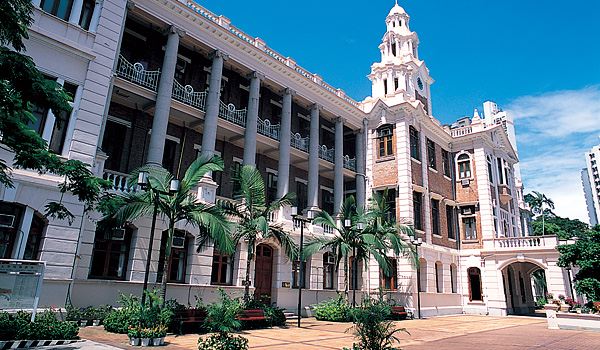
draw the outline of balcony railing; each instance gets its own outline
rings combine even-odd
[[[332,147],[332,149],[328,149],[326,145],[321,145],[321,146],[319,149],[319,156],[320,158],[328,161],[333,163],[334,161],[334,157],[335,151]]]
[[[557,244],[557,237],[552,235],[546,236],[536,236],[514,237],[502,237],[493,239],[495,248],[510,249],[510,250],[521,249],[554,249]]]
[[[103,179],[112,182],[112,190],[119,192],[126,193],[134,192],[137,190],[137,186],[128,187],[128,183],[129,175],[127,174],[105,169],[103,173]]]
[[[451,130],[451,136],[454,137],[458,137],[470,134],[472,133],[472,127],[470,126],[466,126],[468,127],[462,127],[454,129]]]
[[[184,86],[175,80],[173,86],[172,97],[176,100],[188,105],[199,109],[205,111],[206,104],[206,100],[207,92],[205,91],[199,92],[195,92],[191,85],[186,85]]]
[[[131,64],[124,56],[120,55],[118,60],[117,69],[117,75],[122,78],[136,84],[156,92],[157,91],[160,73],[160,70],[150,71],[144,68],[143,64],[138,62]]]
[[[327,225],[321,224],[318,225],[323,229],[323,231],[324,233],[329,234],[333,234],[334,229],[331,227]]]
[[[307,152],[309,151],[309,137],[302,138],[302,136],[298,133],[296,133],[292,135],[291,140],[291,146],[297,149]]]
[[[344,157],[344,168],[354,171],[356,171],[356,158],[351,158],[347,155],[345,156]]]
[[[220,102],[219,113],[219,117],[240,126],[245,127],[246,122],[247,108],[241,109],[236,109],[235,105],[231,103],[227,105],[221,101]]]
[[[272,125],[269,119],[264,119],[264,120],[259,117],[257,120],[257,129],[258,133],[271,138],[275,140],[280,140],[280,124],[278,124]]]

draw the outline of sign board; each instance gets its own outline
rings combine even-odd
[[[32,310],[32,321],[34,320],[39,300],[43,279],[45,267],[45,262],[41,261],[18,260],[8,259],[0,259],[0,310],[12,309],[15,310]]]

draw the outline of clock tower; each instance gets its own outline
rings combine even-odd
[[[406,102],[420,103],[426,114],[431,115],[430,86],[433,82],[424,61],[419,59],[418,50],[419,41],[416,33],[410,30],[410,17],[403,8],[396,3],[389,13],[386,18],[386,31],[379,46],[382,61],[371,64],[371,72],[368,76],[372,83],[372,95],[364,101],[365,105],[373,106],[379,98],[390,106]]]

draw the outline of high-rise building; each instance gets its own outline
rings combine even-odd
[[[419,248],[419,275],[410,257],[388,254],[392,273],[385,274],[375,259],[366,260],[350,271],[359,293],[373,293],[381,287],[387,295],[414,310],[418,293],[422,293],[422,315],[473,313],[501,315],[530,312],[536,304],[530,273],[544,270],[549,293],[569,295],[567,273],[557,265],[556,236],[531,237],[522,229],[520,183],[513,120],[490,101],[484,105],[484,116],[461,119],[455,128],[444,126],[433,116],[430,86],[434,82],[418,50],[419,38],[410,28],[410,16],[397,3],[385,17],[385,33],[378,47],[382,58],[371,66],[372,95],[359,103],[282,53],[193,1],[174,0],[148,1],[105,0],[101,1],[36,1],[27,48],[40,70],[75,95],[72,114],[58,117],[50,111],[36,111],[40,134],[49,141],[51,149],[67,159],[79,159],[91,165],[96,175],[113,182],[112,193],[129,192],[127,173],[144,164],[160,165],[174,173],[182,173],[200,153],[220,155],[228,171],[213,173],[212,179],[201,179],[196,194],[200,201],[235,200],[233,178],[243,164],[255,166],[264,178],[269,199],[296,192],[299,209],[339,214],[344,196],[355,195],[361,208],[375,192],[387,193],[388,218],[409,223],[423,243]],[[114,303],[121,291],[140,293],[148,254],[151,218],[145,216],[116,231],[96,228],[97,213],[86,213],[74,197],[65,198],[77,215],[75,223],[43,218],[45,202],[60,198],[57,176],[15,169],[15,188],[0,188],[0,214],[5,225],[0,228],[0,258],[45,260],[46,270],[41,305],[63,305],[68,289],[71,301],[78,306]],[[289,261],[275,241],[261,241],[249,267],[253,294],[285,308],[295,309],[298,284],[304,284],[304,305],[315,304],[344,290],[344,269],[336,269],[336,259],[328,252],[319,252],[305,261],[305,276],[300,276],[300,262]],[[231,257],[210,247],[197,253],[193,242],[199,228],[181,224],[177,228],[177,243],[167,264],[168,296],[189,304],[191,295],[200,294],[207,303],[214,299],[218,287],[235,294],[244,289],[247,255],[244,241]],[[164,221],[157,221],[149,282],[159,282],[166,242]],[[286,208],[271,218],[298,241],[300,225]],[[309,223],[305,234],[326,237],[336,234],[329,228]],[[11,155],[3,150],[2,158],[10,163]]]
[[[582,169],[581,174],[583,187],[589,219],[591,225],[596,225],[599,223],[600,213],[600,177],[598,160],[600,162],[600,144],[591,148],[591,150],[585,154],[586,162],[586,168]]]

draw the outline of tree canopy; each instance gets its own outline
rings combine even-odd
[[[557,248],[561,254],[557,265],[563,267],[576,266],[578,270],[574,277],[575,285],[577,292],[584,295],[591,301],[600,301],[600,224],[579,234],[575,243],[567,245],[562,245]]]
[[[24,54],[25,48],[24,40],[28,38],[28,28],[32,22],[32,2],[28,0],[0,1],[0,130],[2,146],[13,155],[13,159],[0,159],[0,184],[13,188],[12,169],[16,168],[33,170],[41,174],[50,173],[61,177],[65,180],[59,185],[61,201],[48,203],[45,208],[47,216],[58,219],[66,219],[71,223],[75,217],[62,202],[62,196],[67,193],[74,195],[79,201],[84,203],[84,210],[92,210],[103,190],[109,186],[108,182],[93,176],[89,165],[77,160],[65,160],[49,150],[46,141],[30,127],[36,120],[33,111],[35,107],[50,110],[56,113],[65,112],[70,114],[71,110],[69,103],[72,99],[58,82],[47,79],[37,68],[32,59]]]

